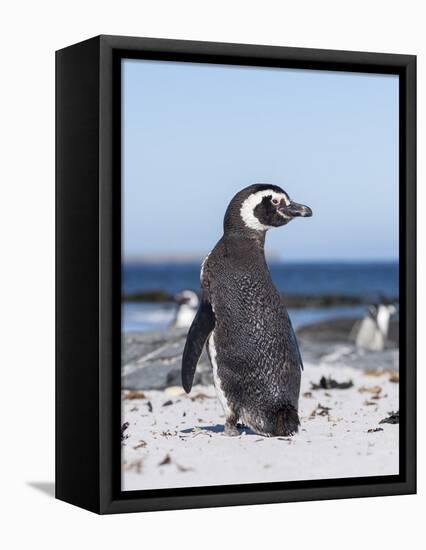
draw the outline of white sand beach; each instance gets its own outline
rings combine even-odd
[[[398,474],[399,424],[379,423],[393,411],[398,411],[398,373],[386,371],[366,371],[348,366],[308,364],[302,375],[300,406],[301,425],[299,433],[292,437],[266,438],[248,431],[236,437],[228,437],[223,432],[224,416],[212,385],[196,385],[188,396],[176,385],[163,390],[135,391],[123,391],[122,490],[132,490],[318,479]],[[322,376],[330,377],[338,382],[352,381],[354,385],[347,389],[311,389],[311,383],[318,383]]]

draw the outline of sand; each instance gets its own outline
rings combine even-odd
[[[163,488],[339,478],[398,474],[399,424],[380,423],[390,412],[399,410],[397,374],[386,372],[367,372],[347,366],[322,366],[307,364],[303,373],[300,406],[301,427],[298,434],[287,438],[266,438],[248,431],[236,437],[227,437],[223,431],[224,417],[213,386],[195,386],[188,397],[178,386],[167,388],[163,391],[123,392],[123,422],[129,425],[123,427],[122,457],[123,463],[122,490],[137,490]],[[353,386],[348,389],[311,389],[311,382],[318,383],[322,376],[331,377],[339,382],[352,380]]]

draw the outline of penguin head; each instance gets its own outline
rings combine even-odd
[[[186,305],[193,309],[197,309],[199,304],[199,299],[197,295],[194,291],[190,290],[184,290],[174,295],[174,299],[178,306]]]
[[[225,231],[249,231],[264,232],[270,228],[284,226],[296,217],[308,217],[312,216],[312,211],[309,207],[293,202],[284,190],[277,186],[266,184],[256,184],[245,188],[235,195],[231,201],[226,212],[224,223]]]

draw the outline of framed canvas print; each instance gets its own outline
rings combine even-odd
[[[414,493],[416,488],[415,345],[415,261],[416,63],[415,56],[105,36],[100,36],[56,52],[57,206],[56,497],[99,513],[107,513]]]

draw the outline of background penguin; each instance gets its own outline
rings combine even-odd
[[[190,326],[194,319],[199,305],[199,299],[196,293],[191,290],[183,290],[174,296],[177,307],[174,319],[171,324],[172,328],[185,328]]]
[[[396,307],[392,304],[380,304],[376,305],[371,305],[368,309],[366,316],[356,324],[351,332],[354,335],[357,348],[372,351],[381,351],[385,348],[387,341],[391,316],[397,312]]]
[[[228,206],[224,220],[224,235],[203,263],[201,271],[201,283],[203,294],[198,312],[189,330],[182,360],[182,382],[186,393],[190,392],[197,363],[205,342],[212,366],[215,386],[226,416],[225,431],[228,435],[238,435],[237,422],[241,422],[260,434],[267,436],[289,435],[297,431],[299,423],[298,408],[302,362],[294,331],[280,295],[273,283],[265,260],[264,249],[265,234],[268,229],[285,225],[296,216],[312,216],[310,208],[293,202],[281,188],[265,184],[257,184],[248,187],[236,194]]]

